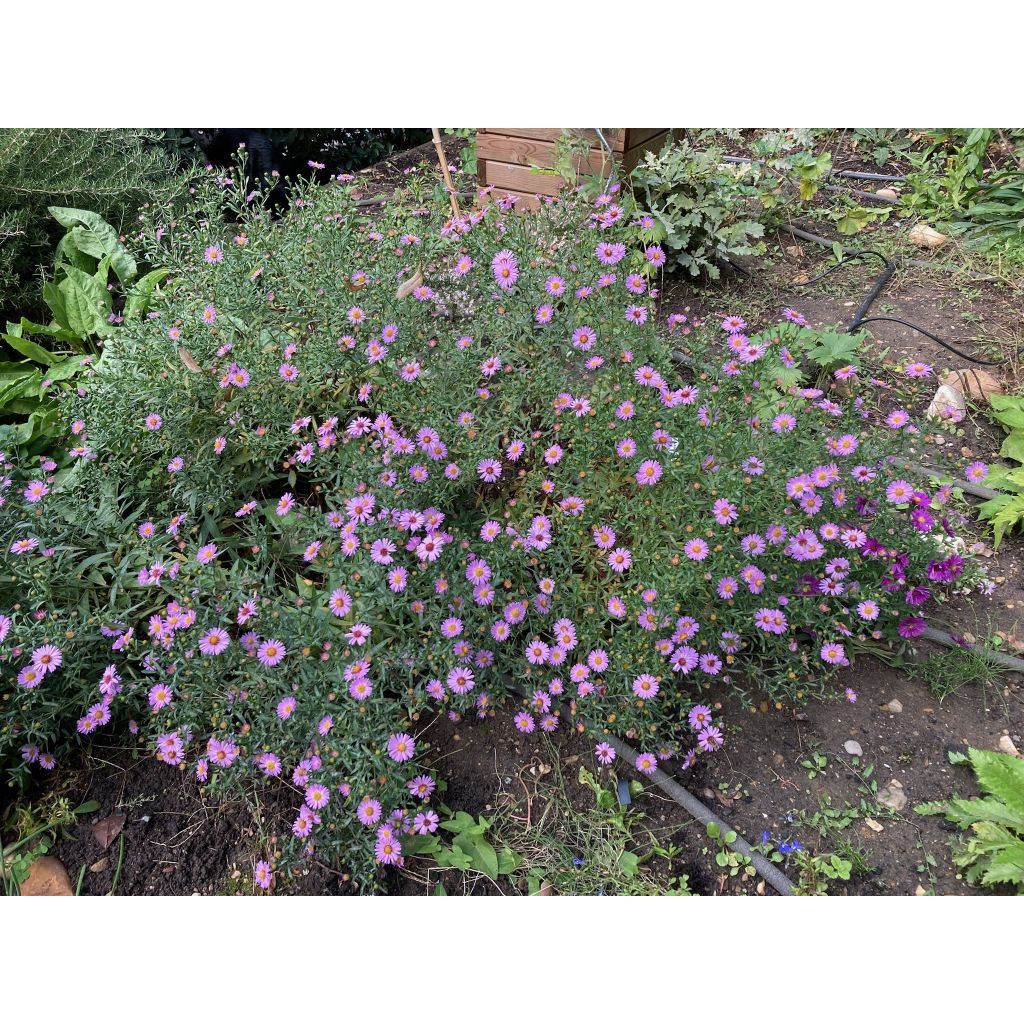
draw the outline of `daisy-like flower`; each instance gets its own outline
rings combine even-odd
[[[153,431],[159,430],[162,425],[162,417],[157,413],[153,412],[148,415],[145,420],[145,424],[148,430]]]
[[[148,696],[148,700],[150,705],[155,712],[167,706],[172,702],[173,696],[173,690],[168,686],[164,684],[157,684],[150,689]]]
[[[211,264],[215,263],[219,263],[223,261],[223,252],[219,246],[211,245],[204,250],[204,261]]]
[[[407,783],[407,787],[410,793],[413,797],[421,800],[425,800],[429,799],[436,787],[434,779],[427,775],[421,775],[414,778]]]
[[[265,775],[269,777],[277,777],[281,775],[282,769],[282,764],[280,759],[275,755],[269,752],[265,752],[257,758],[256,764]]]
[[[535,726],[535,721],[532,715],[524,711],[515,715],[514,719],[514,723],[517,730],[525,734],[533,733]]]
[[[712,752],[720,748],[724,743],[721,731],[716,726],[711,726],[701,731],[698,735],[698,744],[700,748],[708,752]]]
[[[820,650],[820,656],[823,661],[830,665],[848,665],[849,663],[845,653],[844,645],[837,643],[825,643]]]
[[[199,646],[201,652],[205,655],[211,656],[220,654],[227,649],[230,644],[230,640],[226,631],[218,627],[207,631],[200,639]]]
[[[632,564],[632,559],[631,552],[626,547],[619,547],[609,553],[607,557],[608,564],[614,572],[621,574],[629,569]]]
[[[684,545],[684,552],[687,558],[696,561],[701,561],[707,557],[710,549],[705,541],[699,538],[693,538]]]
[[[276,712],[279,718],[284,721],[291,717],[295,710],[297,705],[295,697],[286,697],[279,702],[276,708]]]
[[[32,665],[40,672],[45,675],[56,670],[62,665],[63,659],[61,650],[55,645],[47,644],[36,649],[32,655]]]
[[[387,747],[388,756],[393,760],[399,763],[409,760],[414,756],[415,748],[415,744],[413,738],[407,734],[402,733],[391,735],[388,740]]]
[[[967,480],[976,483],[980,483],[988,476],[989,468],[983,461],[974,461],[965,468],[965,475]]]
[[[330,792],[328,786],[318,783],[314,783],[306,788],[304,796],[304,801],[307,806],[314,810],[318,810],[324,807],[328,804],[330,797]]]
[[[204,565],[208,564],[214,560],[218,552],[216,544],[212,542],[201,547],[197,553],[196,558],[198,563]]]
[[[204,309],[201,315],[201,318],[204,323],[209,325],[215,322],[217,318],[217,311],[213,305],[207,305]]]
[[[380,803],[375,799],[368,797],[364,797],[360,802],[357,809],[356,815],[359,821],[367,827],[371,827],[379,821],[382,813],[382,808]]]
[[[607,242],[603,243],[599,243],[595,250],[595,255],[600,262],[605,265],[613,265],[618,263],[626,254],[626,246],[622,243],[616,243]]]
[[[886,489],[886,499],[891,503],[896,504],[909,503],[914,492],[913,487],[906,481],[901,479],[890,482]]]
[[[646,460],[640,465],[635,478],[638,484],[644,486],[648,486],[656,484],[661,478],[663,471],[660,463],[655,460]]]
[[[289,492],[285,492],[278,501],[276,508],[276,514],[280,517],[286,517],[294,507],[296,503],[293,495]]]
[[[266,860],[261,860],[256,863],[254,871],[254,882],[260,889],[265,890],[269,889],[271,885],[273,876],[270,864]]]
[[[278,640],[270,639],[260,644],[257,650],[257,660],[265,667],[272,668],[279,664],[284,658],[287,652],[285,645]]]
[[[648,776],[653,775],[657,767],[658,763],[656,755],[648,752],[639,753],[635,761],[635,767],[640,773]]]
[[[496,481],[501,475],[501,465],[496,459],[484,459],[479,462],[477,466],[477,470],[479,478],[488,483]]]
[[[648,673],[642,673],[635,678],[632,687],[634,694],[642,700],[647,700],[656,696],[659,690],[659,684],[656,677]]]
[[[626,307],[625,316],[626,320],[632,323],[639,325],[645,324],[648,318],[648,309],[644,306],[631,305]]]
[[[595,748],[595,756],[601,765],[609,765],[614,762],[616,755],[615,748],[606,742],[599,742]]]

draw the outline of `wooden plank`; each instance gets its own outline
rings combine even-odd
[[[538,173],[525,166],[488,159],[486,184],[495,185],[498,190],[510,190],[541,195],[555,196],[565,188],[565,182],[559,175]]]
[[[484,134],[477,136],[477,158],[530,167],[553,168],[556,162],[557,153],[555,144],[525,139],[520,139]],[[608,157],[602,150],[593,149],[575,156],[574,165],[579,173],[592,174],[606,172],[608,167]]]
[[[670,132],[664,132],[660,135],[652,137],[628,150],[622,158],[621,167],[624,172],[630,171],[636,167],[647,152],[659,152],[665,142],[670,136]]]
[[[491,193],[478,197],[478,205],[485,206],[506,195],[518,196],[519,200],[514,209],[525,209],[536,210],[541,204],[542,200],[535,194],[506,189],[495,188]]]
[[[624,151],[628,152],[629,150],[669,131],[671,129],[661,128],[629,128],[625,130],[626,134],[624,145]]]
[[[554,142],[567,130],[560,128],[483,128],[477,130],[478,134],[483,133],[515,138],[529,139],[542,142]],[[614,152],[620,153],[626,150],[626,129],[602,129],[606,139]],[[601,143],[594,129],[567,129],[574,134],[581,134],[589,140],[593,147],[599,147]]]

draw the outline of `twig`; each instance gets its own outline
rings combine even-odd
[[[462,217],[456,195],[456,190],[448,168],[447,158],[442,145],[439,129],[431,128],[433,140],[438,157],[442,175],[446,185],[452,208],[453,216],[458,219]]]

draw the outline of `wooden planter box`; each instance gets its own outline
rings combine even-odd
[[[565,186],[565,181],[557,175],[535,173],[532,168],[552,169],[556,161],[556,141],[567,131],[587,138],[591,143],[590,149],[575,160],[576,171],[585,174],[609,173],[608,156],[594,129],[528,128],[477,128],[476,150],[479,186],[494,186],[492,196],[509,194],[519,197],[521,206],[533,209],[539,205],[543,196],[556,196]],[[604,136],[623,172],[631,170],[646,152],[660,150],[671,130],[662,128],[603,129]]]

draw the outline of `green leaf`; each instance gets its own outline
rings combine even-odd
[[[628,878],[635,878],[639,870],[639,859],[637,855],[629,851],[624,850],[620,854],[617,861],[617,865],[621,872]]]
[[[70,329],[83,339],[108,333],[108,326],[104,312],[109,297],[107,291],[96,279],[76,268],[66,267],[67,275],[59,287],[64,299]]]
[[[1003,458],[1010,458],[1020,463],[1024,463],[1024,429],[1014,429],[1005,439],[999,453]]]
[[[0,333],[0,337],[12,348],[29,359],[48,367],[61,358],[49,352],[37,344],[27,339],[6,333]]]
[[[157,287],[168,274],[167,268],[158,268],[148,273],[134,284],[128,294],[124,314],[125,320],[144,315],[148,310]]]
[[[69,229],[70,235],[80,250],[99,259],[109,255],[111,265],[123,285],[129,284],[137,275],[137,263],[121,242],[115,229],[95,212],[64,207],[49,207],[50,214],[63,226]]]
[[[443,884],[439,882],[435,888],[432,895],[435,896],[444,897],[448,896],[447,890],[445,888]]]
[[[986,791],[999,798],[1018,816],[1024,825],[1024,760],[999,752],[979,750],[971,747],[969,754],[979,785]]]

